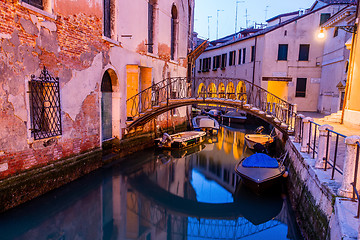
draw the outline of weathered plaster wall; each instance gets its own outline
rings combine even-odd
[[[132,1],[111,1],[112,7],[113,32],[111,40],[103,36],[103,0],[92,1],[84,0],[79,1],[65,0],[46,1],[45,11],[16,0],[0,2],[0,90],[0,180],[50,164],[56,161],[90,151],[95,151],[101,147],[101,83],[104,72],[109,71],[113,87],[113,136],[121,138],[124,132],[126,117],[126,99],[130,97],[126,95],[126,65],[132,64],[153,69],[151,79],[156,82],[168,77],[186,76],[186,61],[183,57],[187,54],[188,41],[177,41],[177,57],[170,62],[170,16],[171,4],[167,1],[159,1],[158,10],[158,21],[163,20],[154,27],[158,33],[157,39],[161,49],[151,54],[143,47],[147,40],[147,2],[138,0]],[[33,74],[38,77],[44,66],[55,77],[59,77],[60,85],[62,128],[62,136],[34,141],[30,130],[31,126],[28,82]],[[178,37],[187,38],[188,27],[193,25],[188,20],[188,6],[181,0],[175,2],[178,8],[179,24]],[[157,119],[159,127],[170,127],[168,122],[179,125],[186,121],[186,108],[178,109],[172,114],[164,114]],[[149,123],[144,129],[148,131],[154,130]],[[132,34],[131,38],[121,36],[124,34]]]

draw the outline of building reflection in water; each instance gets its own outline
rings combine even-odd
[[[155,152],[151,150],[129,156],[128,161],[117,164],[109,168],[105,168],[38,199],[6,213],[0,216],[0,229],[3,239],[158,239],[235,239],[247,236],[263,236],[277,235],[277,239],[297,239],[296,227],[288,211],[287,201],[283,201],[282,195],[264,197],[254,196],[239,186],[240,179],[234,172],[234,165],[244,156],[252,153],[244,151],[244,132],[222,128],[216,138],[211,139],[206,143],[186,150]]]

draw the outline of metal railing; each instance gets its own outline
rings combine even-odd
[[[319,134],[320,136],[319,132],[318,127],[319,129],[320,124],[318,124],[312,121],[310,121],[309,134],[308,144],[308,148],[307,152],[309,155],[312,150],[312,158],[315,158],[315,154],[317,154],[318,153],[317,148],[319,147],[315,144],[318,142]]]
[[[326,128],[326,151],[325,156],[323,159],[325,164],[324,167],[324,171],[331,170],[331,180],[335,180],[335,172],[343,176],[344,174],[345,154],[346,148],[345,139],[347,136],[339,133],[328,128]],[[304,139],[304,123],[303,118],[298,117],[296,113],[294,118],[298,118],[299,124],[297,131],[295,132],[296,136],[300,143],[303,143],[303,139],[307,141],[306,146],[307,146],[306,151],[314,159],[316,154],[318,153],[319,145],[319,137],[320,133],[319,128],[320,124],[316,123],[313,121],[309,121],[309,130],[307,139]],[[352,201],[357,201],[357,213],[355,217],[358,218],[360,217],[360,209],[359,192],[356,187],[358,183],[358,176],[360,164],[359,165],[360,153],[360,143],[356,141],[356,158],[354,170],[354,180],[351,184],[353,189]],[[342,167],[339,163],[340,160],[343,160]],[[342,141],[339,140],[342,138]]]
[[[249,107],[256,108],[271,116],[290,127],[294,121],[294,106],[286,101],[276,96],[264,89],[246,80],[230,78],[214,79],[216,78],[194,78],[192,83],[188,82],[187,78],[178,77],[165,79],[143,90],[137,94],[127,99],[128,117],[131,119],[136,118],[147,111],[153,109],[161,104],[169,105],[169,100],[178,99],[203,98],[204,100],[209,99],[223,100],[225,104],[236,101],[240,102],[241,107],[247,104]],[[205,87],[198,89],[193,88],[192,85],[199,86],[197,83],[215,81],[219,81],[229,83],[231,82],[234,86],[241,86],[227,91],[221,89],[218,91],[214,91]]]
[[[360,204],[359,195],[358,191],[356,187],[357,183],[357,179],[359,163],[360,145],[360,144],[357,140],[356,144],[357,148],[356,153],[355,170],[354,175],[354,182],[352,183],[353,189],[353,201],[355,201],[355,194],[358,201],[358,205],[356,218],[359,218],[360,214]]]
[[[336,170],[339,174],[343,175],[343,173],[341,169],[340,169],[336,166],[337,162],[339,145],[339,137],[345,138],[348,137],[342,134],[341,134],[329,129],[325,129],[327,130],[327,143],[326,147],[325,166],[324,171],[328,170],[327,169],[327,165],[329,164],[332,168],[332,172],[331,179],[334,180],[334,175]],[[335,134],[336,135],[336,139],[334,147],[334,152],[332,162],[330,160],[330,153],[329,149],[331,144],[330,140],[331,134]]]

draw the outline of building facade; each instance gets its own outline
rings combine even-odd
[[[311,8],[305,11],[301,10],[295,14],[294,13],[282,14],[268,20],[268,27],[250,35],[242,38],[231,40],[225,43],[210,47],[200,56],[197,62],[198,76],[220,77],[223,76],[245,79],[266,89],[270,92],[293,104],[298,104],[298,111],[317,111],[320,87],[321,75],[321,62],[323,54],[324,42],[316,38],[319,26],[332,16],[348,5],[349,1],[316,1]],[[221,58],[221,69],[215,68],[216,60],[214,56],[224,56],[224,62]],[[212,61],[212,67],[207,63]]]
[[[121,139],[124,135],[128,113],[126,100],[152,84],[170,77],[186,77],[187,71],[186,57],[189,52],[193,27],[194,1],[139,0],[131,1],[109,0],[80,1],[60,0],[13,0],[0,2],[0,73],[0,106],[1,112],[0,123],[0,180],[77,155],[100,150],[104,141],[114,138]],[[175,111],[173,123],[185,120],[186,112],[183,108]],[[158,118],[157,126],[164,124],[162,120],[171,116],[165,114]]]

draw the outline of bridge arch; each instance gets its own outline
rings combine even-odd
[[[225,85],[223,82],[220,82],[218,88],[218,94],[219,98],[226,98],[226,94]]]
[[[235,97],[235,89],[234,84],[233,82],[229,82],[226,87],[226,95],[228,99],[235,99],[236,95]]]
[[[186,78],[174,78],[172,79],[167,79],[152,86],[135,95],[127,100],[127,107],[132,106],[128,111],[132,113],[129,119],[126,123],[128,130],[144,124],[161,114],[173,109],[187,105],[198,104],[209,104],[234,108],[245,111],[262,119],[277,128],[285,134],[293,134],[296,114],[294,105],[293,105],[262,88],[248,81],[242,79],[222,78],[224,79],[206,78],[202,78],[193,80],[195,86],[199,86],[193,92],[191,86]],[[139,95],[151,96],[156,93],[157,101],[149,101],[149,105],[145,109],[139,105]],[[220,82],[218,86],[216,94],[215,93],[216,82]],[[177,94],[169,94],[175,91]],[[233,93],[236,85],[235,95]],[[153,91],[156,87],[157,91]]]
[[[217,93],[217,89],[215,83],[214,84],[213,82],[209,84],[208,89],[208,97],[212,98],[216,97]]]

